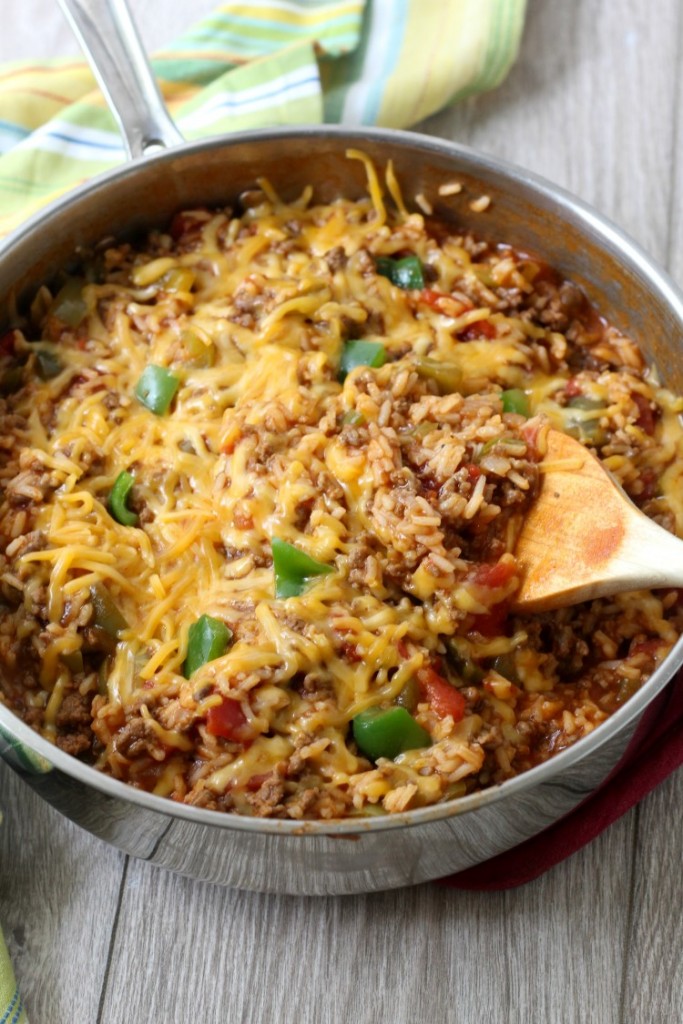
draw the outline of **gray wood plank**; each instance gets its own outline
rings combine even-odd
[[[375,1024],[386,1021],[468,1021],[467,972],[463,970],[463,935],[475,936],[474,947],[468,940],[467,959],[470,964],[500,943],[504,898],[498,894],[481,901],[466,894],[442,891],[430,886],[370,896],[341,899],[302,899],[234,892],[192,882],[131,863],[118,932],[136,936],[136,947],[146,950],[146,964],[164,963],[170,936],[174,936],[173,974],[147,969],[138,957],[122,956],[125,945],[117,948],[105,996],[103,1019],[112,1024],[128,1021],[131,1004],[138,1008],[141,1019],[213,1019],[218,1007],[229,1007],[231,1022],[277,1021],[281,1024]],[[486,998],[498,1020],[507,1004],[504,991],[491,984]]]
[[[619,224],[659,259],[665,259],[674,139],[678,23],[680,7],[678,0],[657,0],[657,17],[647,0],[577,0],[530,0],[525,34],[519,60],[499,90],[473,98],[454,110],[441,112],[422,124],[425,129],[515,162],[569,189]]]
[[[677,1022],[683,1020],[683,963],[680,955],[683,944],[683,922],[681,912],[681,864],[683,860],[683,830],[680,825],[679,809],[683,802],[683,772],[679,771],[642,803],[640,814],[640,834],[649,836],[648,842],[638,844],[636,852],[633,912],[629,937],[629,955],[624,974],[623,1024],[650,1024],[654,1020]]]
[[[552,1020],[554,1024],[617,1024],[626,910],[623,882],[629,875],[633,825],[627,817],[593,845],[530,886],[506,893],[470,893],[430,886],[360,897],[303,899],[233,892],[183,879],[136,862],[130,865],[103,1008],[103,1022],[125,1024],[134,1005],[142,1019],[210,1019],[216,1008],[229,1006],[231,1022],[276,1020],[282,1024],[379,1024],[416,1019],[434,1024],[464,1024],[494,1020],[514,1024]],[[173,936],[173,972],[157,970],[168,959]],[[594,971],[601,964],[599,985]]]
[[[678,810],[683,804],[683,771],[679,770],[644,801],[640,808],[639,833],[649,841],[639,843],[636,850],[633,912],[629,936],[629,956],[625,971],[622,1021],[626,1024],[647,1024],[654,1020],[683,1021],[683,965],[680,954],[683,947],[683,918],[681,914],[681,865],[683,861],[683,831]],[[677,81],[675,133],[672,146],[670,166],[673,183],[671,198],[667,255],[670,272],[679,285],[683,285],[683,164],[681,149],[683,137],[683,15],[680,20],[674,69]]]
[[[96,1021],[122,874],[123,856],[104,843],[94,839],[52,809],[6,767],[0,763],[0,805],[5,819],[0,828],[0,922],[13,960],[15,971],[31,1020],[37,1024],[63,1024],[64,1020],[84,1024]]]
[[[508,1019],[516,1024],[551,1021],[558,1024],[619,1024],[619,1008],[629,909],[629,893],[634,847],[635,815],[630,812],[588,846],[531,885],[507,893],[505,918],[507,967],[510,978],[510,1009]]]

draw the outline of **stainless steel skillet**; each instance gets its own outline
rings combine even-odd
[[[12,292],[27,293],[68,262],[76,247],[166,221],[180,206],[226,203],[264,174],[285,194],[297,194],[310,182],[323,202],[338,194],[361,196],[365,187],[362,171],[343,157],[347,145],[357,146],[380,163],[391,157],[407,194],[424,193],[434,204],[436,215],[538,254],[582,286],[611,319],[635,336],[672,388],[682,389],[683,300],[673,285],[630,240],[583,204],[527,173],[461,147],[408,133],[316,127],[252,132],[183,145],[158,96],[123,4],[62,0],[98,57],[133,160],[65,197],[25,225],[0,249],[0,309]],[[329,823],[250,820],[178,805],[121,785],[57,750],[0,706],[3,755],[43,797],[87,829],[130,853],[196,877],[245,888],[296,893],[348,893],[393,887],[440,876],[483,860],[524,840],[567,813],[599,784],[616,763],[644,710],[683,662],[683,647],[680,643],[643,689],[603,727],[552,761],[497,788],[453,803],[384,818]],[[440,200],[437,186],[456,177],[465,187],[461,196]],[[485,192],[493,200],[485,215],[471,212],[468,201]]]

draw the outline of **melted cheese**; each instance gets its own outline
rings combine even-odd
[[[54,379],[32,385],[17,407],[27,420],[27,449],[51,478],[51,497],[39,505],[33,526],[45,535],[46,546],[19,556],[17,570],[27,588],[44,586],[53,637],[42,658],[46,732],[52,735],[69,676],[63,659],[81,649],[77,611],[88,603],[92,586],[105,587],[127,622],[107,663],[102,720],[136,712],[172,758],[155,781],[156,792],[170,794],[183,767],[176,755],[194,748],[186,732],[158,720],[157,711],[176,698],[200,728],[225,695],[238,699],[260,731],[249,747],[210,774],[205,785],[217,794],[280,766],[311,734],[326,741],[310,757],[325,778],[348,781],[363,765],[346,746],[347,724],[362,709],[392,700],[457,626],[443,609],[429,603],[443,582],[422,564],[412,576],[412,594],[425,603],[386,601],[388,588],[379,576],[369,591],[351,583],[350,560],[359,536],[370,529],[376,468],[361,449],[350,449],[333,425],[351,410],[377,422],[383,414],[357,385],[357,371],[340,387],[338,369],[343,342],[354,335],[380,338],[397,373],[425,355],[460,368],[465,392],[523,386],[536,410],[561,427],[566,411],[555,401],[568,376],[543,366],[533,343],[558,344],[557,335],[527,320],[491,312],[493,283],[531,287],[509,254],[492,267],[474,261],[465,244],[450,238],[440,246],[426,233],[422,216],[408,213],[391,166],[385,180],[399,214],[391,215],[375,168],[362,152],[348,151],[365,165],[370,199],[309,207],[310,194],[287,204],[264,181],[262,202],[241,217],[198,212],[196,240],[177,250],[168,236],[157,236],[147,252],[111,249],[105,279],[84,287],[85,318],[77,330],[60,332],[62,371]],[[412,251],[438,272],[442,289],[476,291],[477,303],[452,303],[459,316],[449,317],[372,271],[374,257]],[[679,401],[660,388],[656,397],[664,413],[642,465],[652,465],[683,534],[683,468]],[[275,600],[269,542],[277,536],[337,570],[286,602]],[[233,647],[185,681],[182,675],[190,626],[203,613],[227,622],[237,635]],[[167,367],[180,381],[171,412],[157,417],[135,398],[135,385],[149,364]],[[118,524],[107,509],[112,486],[122,469],[132,473],[137,506],[147,514],[136,528]],[[590,384],[613,418],[622,415],[632,383],[609,379]],[[525,635],[473,642],[472,654],[484,660],[522,647]],[[488,609],[471,587],[453,588],[453,606],[462,615],[484,615]],[[316,677],[332,696],[312,703],[298,696],[294,684]],[[484,320],[498,335],[462,341],[457,334]],[[392,549],[392,527],[373,524],[374,536]],[[526,665],[530,689],[544,686],[536,665]],[[335,270],[323,262],[331,250],[344,253]],[[405,657],[400,648],[407,636],[419,650]],[[484,476],[471,502],[473,515],[485,483]],[[512,712],[498,708],[505,723]]]

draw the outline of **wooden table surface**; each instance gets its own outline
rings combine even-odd
[[[0,832],[0,915],[32,1024],[227,1021],[233,1024],[442,1024],[575,1024],[653,1024],[683,1021],[682,894],[683,831],[677,811],[683,798],[683,774],[678,773],[586,848],[527,887],[498,894],[463,893],[429,886],[359,897],[302,899],[231,891],[181,878],[128,858],[78,829],[36,797],[0,764],[0,802],[6,821]],[[525,166],[566,187],[618,222],[683,283],[683,6],[679,0],[531,0],[520,61],[502,89],[429,119],[423,130],[461,141]],[[76,51],[68,30],[52,0],[2,0],[0,60]],[[213,4],[204,0],[135,0],[138,18],[149,46],[162,43]]]

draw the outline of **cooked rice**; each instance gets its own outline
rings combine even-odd
[[[24,319],[1,338],[0,687],[6,704],[63,749],[130,784],[186,803],[249,815],[327,819],[430,805],[503,781],[537,765],[598,727],[641,686],[681,633],[681,605],[677,591],[638,592],[537,616],[512,615],[508,606],[520,579],[513,548],[525,511],[537,492],[546,427],[568,430],[596,452],[641,509],[669,529],[683,534],[681,401],[662,388],[634,343],[599,318],[580,291],[533,257],[438,226],[406,210],[390,170],[392,212],[371,175],[371,199],[312,206],[309,195],[287,204],[265,182],[234,210],[188,210],[138,243],[107,244],[85,257],[78,278],[63,279],[57,296],[42,288]],[[355,744],[350,722],[367,707],[391,707],[398,699],[430,735],[431,745],[372,762]],[[271,542],[282,538],[334,571],[315,577],[298,597],[274,597]],[[227,650],[185,678],[189,628],[203,613],[228,625],[234,638]],[[170,411],[156,416],[135,398],[135,384],[150,363],[171,370],[180,384]],[[419,256],[426,287],[402,290],[377,272],[377,258]],[[339,381],[340,355],[352,338],[381,342],[387,362],[378,368],[360,365]],[[132,473],[135,526],[121,525],[108,511],[111,488],[122,469]],[[534,418],[503,410],[503,392],[523,388]],[[233,723],[216,732],[215,721],[227,709]],[[443,705],[434,694],[443,687],[458,698]],[[438,194],[455,195],[461,184],[446,181]],[[491,200],[483,195],[469,204],[482,212]]]
[[[438,189],[438,194],[444,197],[456,195],[462,192],[463,187],[461,183],[456,181],[441,184]]]

